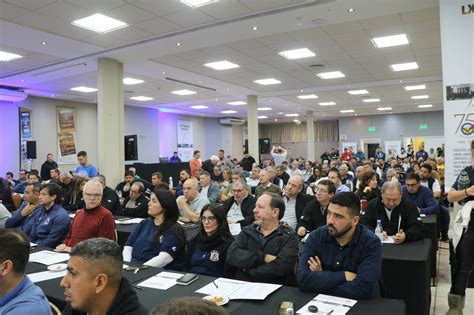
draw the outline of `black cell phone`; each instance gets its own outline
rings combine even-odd
[[[187,273],[181,277],[178,280],[177,278],[176,284],[181,285],[188,285],[198,279],[198,278],[197,274],[191,273]]]

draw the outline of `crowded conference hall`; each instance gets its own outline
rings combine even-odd
[[[120,315],[321,314],[450,315],[474,314],[474,51],[474,3],[461,0],[0,0],[0,299],[0,315]]]

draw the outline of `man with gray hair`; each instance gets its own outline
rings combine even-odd
[[[67,304],[62,314],[69,315],[103,314],[144,315],[148,313],[146,309],[139,303],[138,298],[127,279],[122,277],[123,260],[121,247],[115,242],[104,238],[95,238],[82,241],[75,246],[71,251],[66,274],[61,281],[60,286],[65,289],[65,295]]]
[[[73,219],[68,233],[62,244],[58,245],[56,248],[57,251],[70,252],[73,247],[82,240],[98,237],[102,237],[113,240],[115,236],[115,222],[112,213],[101,205],[102,193],[102,186],[98,181],[93,180],[86,182],[86,183],[83,189],[85,208],[77,211],[75,216]]]
[[[202,207],[209,203],[207,197],[199,193],[198,188],[198,181],[194,178],[190,178],[185,181],[183,185],[183,195],[177,198],[177,204],[180,212],[180,216],[179,220],[182,222],[192,222],[197,223],[200,219],[200,214]]]
[[[233,181],[232,186],[232,194],[233,196],[226,200],[227,201],[223,204],[223,208],[227,213],[227,220],[229,224],[240,223],[241,227],[249,225],[254,221],[254,216],[253,209],[255,208],[256,198],[249,194],[249,188],[245,180],[240,178]]]
[[[304,186],[304,179],[302,175],[292,175],[288,181],[287,185],[285,186],[284,197],[283,197],[285,205],[285,214],[281,221],[285,224],[296,230],[297,225],[298,221],[303,214],[304,207],[315,197],[301,193]]]
[[[400,244],[406,242],[416,241],[423,238],[422,225],[418,210],[412,202],[403,197],[401,184],[397,182],[390,181],[383,184],[382,189],[382,196],[371,200],[368,204],[364,212],[361,213],[361,223],[371,229],[375,231],[377,220],[381,220],[382,225],[384,232],[384,239],[391,235],[396,244]]]

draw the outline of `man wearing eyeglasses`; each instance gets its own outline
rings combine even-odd
[[[245,180],[239,178],[238,180],[233,181],[232,186],[232,192],[233,196],[227,200],[223,205],[224,210],[227,212],[227,220],[229,224],[240,223],[242,227],[249,225],[254,221],[254,217],[253,210],[255,208],[256,198],[249,194],[249,188]]]
[[[381,197],[372,199],[368,204],[364,212],[361,213],[361,218],[360,222],[372,230],[376,229],[377,220],[381,220],[382,225],[384,232],[384,239],[388,239],[388,236],[392,236],[395,243],[400,244],[419,240],[423,238],[422,228],[423,228],[419,215],[419,211],[413,203],[403,197],[401,183],[390,181],[383,184]]]
[[[86,183],[83,190],[85,208],[78,211],[77,212],[72,222],[68,233],[62,244],[58,245],[55,250],[59,251],[70,252],[75,245],[83,240],[92,238],[101,237],[114,240],[115,232],[115,222],[112,213],[101,205],[102,195],[102,186],[97,180],[91,180]]]
[[[129,195],[123,202],[123,207],[122,214],[126,216],[140,218],[148,218],[148,200],[145,196],[145,187],[143,183],[139,181],[135,181],[131,186]]]

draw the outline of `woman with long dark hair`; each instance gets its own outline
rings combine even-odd
[[[86,181],[85,179],[81,177],[77,177],[74,181],[72,190],[68,201],[65,201],[64,205],[64,209],[67,211],[71,212],[75,212],[80,209],[84,209],[85,205],[83,197],[83,189],[85,185]]]
[[[381,192],[379,187],[378,184],[378,175],[373,170],[366,172],[362,175],[361,183],[360,181],[359,189],[356,192],[356,194],[361,200],[365,198],[368,202],[373,199],[381,196]]]
[[[149,218],[140,222],[130,235],[125,245],[123,252],[124,261],[168,269],[181,270],[186,240],[184,232],[177,222],[179,215],[179,211],[174,196],[170,191],[158,189],[151,194],[148,209]]]
[[[229,230],[226,213],[222,207],[217,205],[216,206],[208,204],[201,209],[200,218],[200,232],[191,243],[189,251],[191,259],[191,272],[210,276],[219,277],[229,274],[226,268],[226,263],[227,249],[233,241],[233,237]]]

